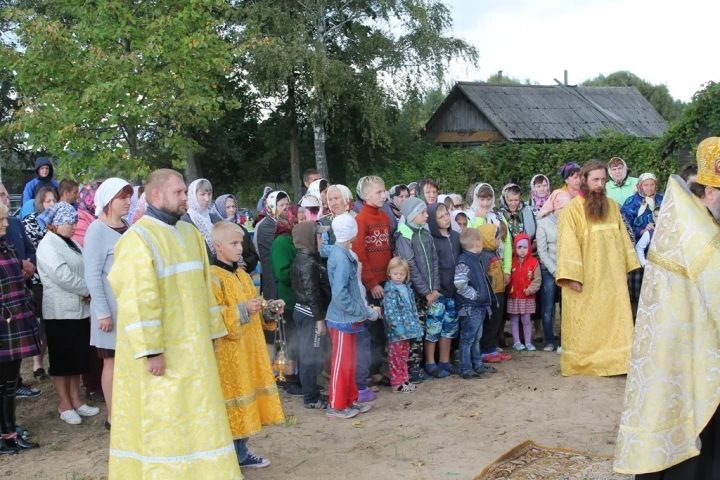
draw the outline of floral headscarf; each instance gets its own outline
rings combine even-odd
[[[84,211],[88,212],[94,216],[96,210],[94,196],[95,198],[95,193],[101,185],[101,182],[95,182],[83,186],[79,193],[78,198],[78,209]]]
[[[506,218],[509,231],[514,239],[516,235],[524,232],[524,225],[522,211],[524,207],[524,203],[521,198],[518,208],[515,212],[510,212],[507,199],[508,190],[512,187],[520,187],[516,184],[510,183],[504,186],[501,192],[500,207]]]
[[[59,202],[46,210],[36,218],[36,220],[41,229],[45,229],[48,225],[57,225],[55,226],[78,223],[78,214],[73,206],[66,202]]]
[[[269,194],[266,200],[267,216],[273,218],[277,218],[276,212],[277,208],[278,196],[283,195],[281,199],[284,198],[289,198],[286,192],[282,191],[274,191]]]
[[[297,210],[297,204],[288,210],[289,211],[277,217],[276,221],[275,234],[275,238],[276,238],[282,235],[292,235],[293,228],[297,223],[297,215],[293,213],[293,210]]]
[[[550,189],[550,180],[546,175],[542,174],[538,174],[533,176],[530,182],[531,194],[531,199],[529,203],[535,213],[539,211],[550,197],[552,193]],[[536,180],[541,177],[547,182],[548,188],[546,195],[544,197],[540,197],[536,192]]]
[[[147,209],[147,203],[145,191],[140,197],[137,202],[137,206],[134,213],[132,222],[135,223],[143,217]]]
[[[199,179],[192,182],[188,188],[188,214],[194,224],[202,234],[210,250],[214,254],[215,252],[212,240],[212,222],[210,216],[210,209],[209,208],[202,209],[197,199],[197,189],[200,182],[204,181],[209,183],[210,182],[204,179]]]

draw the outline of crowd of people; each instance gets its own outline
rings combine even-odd
[[[0,332],[0,454],[39,447],[15,421],[15,397],[40,395],[19,377],[21,359],[32,357],[34,378],[43,381],[51,377],[59,399],[58,415],[72,426],[101,411],[81,401],[81,384],[91,402],[107,402],[106,428],[111,431],[110,478],[185,477],[241,478],[239,468],[263,468],[271,462],[248,449],[248,438],[265,426],[285,421],[279,391],[302,398],[304,406],[332,418],[349,419],[368,411],[383,387],[398,395],[415,393],[423,383],[455,376],[476,381],[493,374],[517,352],[541,350],[561,354],[561,374],[608,376],[628,373],[634,321],[647,254],[663,199],[653,172],[632,177],[624,160],[616,157],[607,162],[565,163],[558,172],[563,184],[554,189],[547,174],[535,174],[527,188],[511,182],[498,191],[482,181],[469,186],[465,194],[443,193],[432,178],[389,187],[377,176],[362,177],[354,190],[322,178],[317,170],[305,171],[303,198],[295,205],[288,193],[267,188],[258,204],[259,215],[252,235],[239,219],[237,198],[226,193],[214,199],[212,184],[203,178],[186,185],[177,171],[157,170],[138,188],[117,177],[82,185],[70,180],[54,181],[51,160],[38,158],[35,178],[24,189],[21,219],[8,218],[8,191],[0,187],[0,266],[2,305]],[[682,173],[684,183],[693,184],[698,168],[690,164]],[[562,333],[554,323],[556,304],[561,303]],[[330,378],[327,394],[317,380],[322,374]],[[260,269],[260,296],[251,276]],[[50,371],[43,369],[47,351]]]

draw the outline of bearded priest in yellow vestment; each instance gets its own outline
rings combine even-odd
[[[698,148],[698,179],[688,187],[679,177],[671,176],[658,218],[656,231],[651,240],[638,309],[637,323],[626,387],[624,409],[620,421],[614,467],[618,473],[635,474],[638,480],[707,480],[720,478],[720,326],[720,149],[720,138],[711,138],[702,141]]]
[[[118,302],[117,339],[113,391],[113,420],[111,432],[109,470],[109,479],[240,479],[241,475],[233,444],[211,340],[227,335],[211,286],[211,277],[204,238],[194,226],[177,220],[187,209],[186,188],[181,176],[172,170],[158,170],[149,175],[145,191],[149,203],[145,216],[126,232],[115,247],[115,263],[108,277]]]
[[[608,199],[605,188],[607,173],[605,164],[593,159],[581,168],[581,194],[573,199],[562,211],[558,219],[558,237],[556,283],[562,288],[562,343],[561,372],[563,376],[582,375],[609,376],[627,374],[633,331],[633,321],[626,274],[641,267],[626,229],[617,203]]]

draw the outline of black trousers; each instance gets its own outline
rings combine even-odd
[[[719,407],[709,422],[700,434],[701,446],[700,454],[665,470],[658,472],[636,475],[635,480],[713,480],[720,479],[720,409]]]
[[[498,304],[492,306],[492,314],[484,321],[482,336],[480,342],[480,346],[481,354],[485,354],[495,352],[498,346],[498,335],[501,327],[504,327],[505,321],[506,293],[495,293]]]
[[[380,319],[376,321],[365,323],[369,333],[371,345],[370,354],[369,376],[380,374],[387,343],[387,339],[383,320]],[[369,291],[367,294],[368,303],[373,306],[382,306],[382,299],[374,299]],[[384,287],[385,282],[381,282],[379,286]]]
[[[0,432],[5,435],[14,433],[16,428],[16,417],[15,413],[16,407],[16,388],[20,372],[21,360],[17,360],[6,362],[0,362]]]

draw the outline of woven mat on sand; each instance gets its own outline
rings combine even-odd
[[[613,462],[612,457],[606,457],[561,449],[552,449],[539,446],[530,441],[526,441],[505,454],[484,470],[475,480],[495,480],[499,479],[520,480],[630,480],[631,476],[614,473],[612,468]]]

